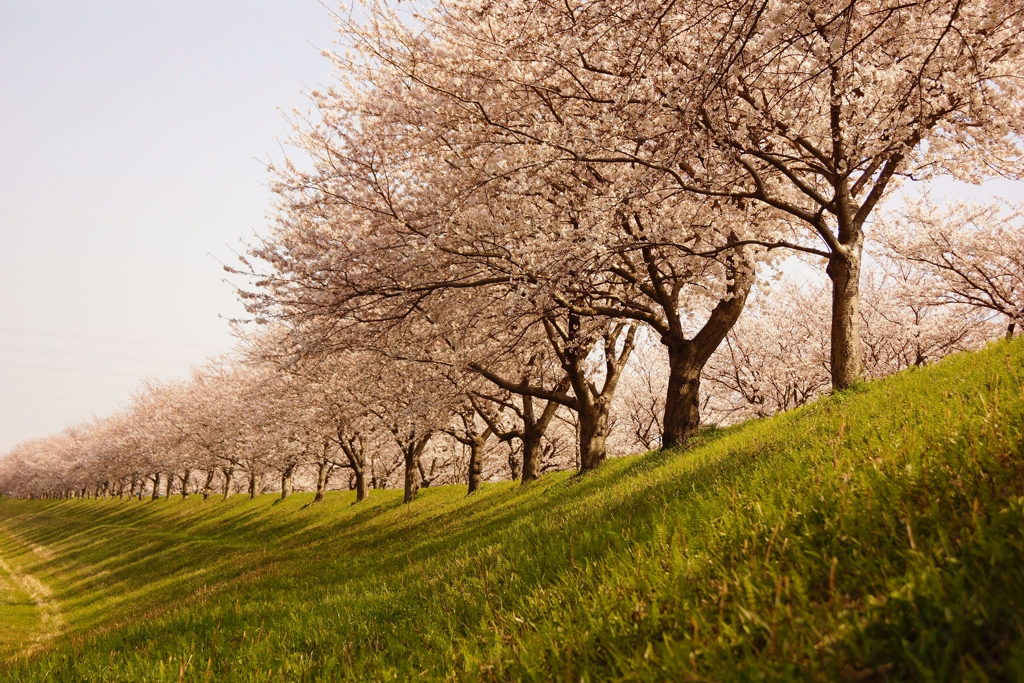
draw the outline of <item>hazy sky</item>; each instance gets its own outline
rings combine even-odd
[[[280,158],[278,143],[288,132],[281,110],[305,106],[304,92],[329,79],[329,64],[318,51],[333,44],[333,24],[329,11],[315,0],[182,0],[158,3],[145,0],[0,0],[0,455],[23,439],[46,435],[93,413],[104,416],[125,399],[141,377],[172,378],[232,343],[227,323],[217,316],[242,313],[220,264],[242,248],[239,241],[262,229],[269,201],[261,159]]]

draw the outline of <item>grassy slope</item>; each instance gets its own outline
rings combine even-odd
[[[310,507],[311,495],[216,501],[0,501],[0,554],[14,570],[32,574],[54,589],[67,632],[37,653],[0,664],[4,680],[168,681],[434,679],[505,680],[751,680],[1024,679],[1024,342],[1017,340],[852,390],[779,417],[706,434],[689,452],[655,453],[612,461],[588,477],[552,474],[525,488],[496,483],[467,499],[461,486],[424,491],[410,507],[400,504],[400,492],[373,492],[371,501],[353,506],[351,494],[335,494]],[[14,642],[0,631],[0,649]]]
[[[41,632],[41,615],[35,606],[31,595],[27,592],[16,574],[5,564],[0,564],[0,653],[25,650],[32,647],[35,636]]]

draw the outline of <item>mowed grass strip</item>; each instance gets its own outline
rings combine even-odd
[[[0,558],[0,652],[19,652],[29,650],[40,635],[42,626],[40,610],[32,596],[23,586],[21,576]]]
[[[401,505],[401,491],[372,491],[371,500],[355,505],[351,494],[334,494],[313,506],[310,496],[143,501],[1,501],[0,552],[51,588],[62,610],[64,635],[30,655],[9,646],[4,681],[490,680],[1023,680],[1024,671],[1024,343],[1016,340],[861,386],[775,418],[704,433],[689,449],[613,460],[588,477],[552,474],[526,487],[502,482],[467,497],[462,486],[426,489],[412,505]]]

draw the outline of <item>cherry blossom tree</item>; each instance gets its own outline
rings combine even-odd
[[[908,201],[906,208],[886,222],[884,230],[885,252],[893,262],[905,262],[921,273],[916,288],[918,298],[927,305],[953,304],[1002,317],[1007,322],[1007,338],[1012,337],[1016,325],[1024,325],[1024,211],[1019,204],[1000,202],[984,204],[963,202],[937,206],[925,196]]]
[[[317,344],[351,325],[392,322],[408,315],[436,292],[480,288],[525,296],[539,308],[556,304],[575,315],[628,320],[654,326],[669,349],[671,370],[662,442],[671,447],[697,431],[700,369],[739,315],[753,281],[755,264],[766,252],[750,248],[744,237],[759,224],[777,222],[776,210],[698,197],[665,186],[660,173],[645,166],[581,163],[516,128],[494,124],[485,108],[500,101],[468,100],[469,94],[483,98],[491,84],[481,73],[467,73],[444,41],[458,36],[437,34],[419,41],[382,7],[376,7],[378,21],[346,24],[346,37],[361,50],[359,57],[337,57],[338,86],[312,95],[321,121],[297,125],[293,141],[311,164],[285,164],[277,170],[279,222],[273,234],[251,252],[270,266],[256,277],[257,290],[247,294],[256,316],[277,319],[319,316],[328,320]],[[505,59],[484,51],[481,59]],[[577,133],[592,123],[579,122]]]
[[[774,285],[769,296],[756,295],[752,305],[708,364],[707,410],[714,420],[724,423],[768,416],[806,403],[829,389],[829,310],[818,303],[828,297],[827,282],[787,279]],[[888,256],[872,261],[863,282],[860,316],[862,352],[866,377],[878,378],[931,362],[955,352],[979,348],[999,332],[991,321],[964,303],[937,300],[928,296],[927,276],[911,262]]]
[[[668,379],[670,372],[667,350],[653,336],[649,328],[644,328],[638,335],[636,347],[630,360],[624,369],[619,395],[619,404],[614,408],[618,421],[622,425],[618,439],[624,452],[635,450],[655,450],[661,446],[661,428],[664,418]]]
[[[1022,115],[1018,79],[1024,18],[1019,1],[994,4],[985,0],[947,0],[927,3],[754,1],[685,3],[608,1],[583,5],[543,0],[488,4],[447,2],[417,16],[414,28],[403,29],[395,14],[373,5],[373,21],[349,26],[346,33],[375,62],[402,73],[408,91],[437,107],[440,99],[462,112],[463,120],[488,131],[503,144],[528,146],[534,167],[561,163],[607,175],[611,166],[643,167],[658,175],[661,192],[683,192],[746,205],[756,203],[775,210],[785,220],[735,229],[738,241],[792,249],[823,257],[831,284],[830,373],[833,387],[847,387],[861,375],[859,287],[867,222],[900,177],[945,174],[974,182],[993,173],[1015,176],[1019,170]]]
[[[741,319],[709,362],[707,369],[707,407],[718,423],[727,423],[766,416],[801,405],[814,398],[829,387],[829,360],[828,309],[819,303],[829,294],[823,283],[785,281],[776,285],[768,296],[760,296],[760,290],[746,316]]]

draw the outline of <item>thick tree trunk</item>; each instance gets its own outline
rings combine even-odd
[[[482,463],[486,442],[486,437],[481,435],[470,436],[470,458],[468,470],[468,493],[472,493],[478,490],[481,484],[482,476]]]
[[[368,494],[368,489],[367,480],[364,466],[354,472],[355,478],[356,501],[359,502],[365,500]]]
[[[431,434],[418,438],[410,437],[402,446],[405,461],[404,492],[404,503],[411,503],[416,496],[421,485],[420,462],[421,454],[430,440]]]
[[[168,473],[166,484],[165,494],[165,498],[169,500],[171,496],[172,492],[172,487],[174,482],[175,476],[173,471]]]
[[[523,395],[523,410],[524,423],[520,438],[523,447],[522,484],[538,479],[540,472],[540,461],[542,453],[542,439],[559,406],[555,401],[548,400],[539,418],[535,418],[533,402],[533,397]],[[569,384],[567,379],[561,384],[555,389],[562,390]]]
[[[318,472],[316,493],[315,495],[314,502],[319,502],[323,501],[327,483],[328,469],[328,463],[325,459],[318,462]]]
[[[1013,340],[1016,324],[1012,322],[1008,324],[1006,333],[1005,337],[1007,341]]]
[[[662,433],[662,448],[670,448],[678,445],[697,434],[700,424],[700,414],[699,407],[701,374],[705,365],[736,323],[742,312],[755,279],[754,265],[739,251],[730,257],[730,273],[732,282],[727,289],[727,296],[718,302],[703,327],[689,340],[683,336],[681,329],[676,328],[661,339],[667,348],[669,357],[669,376]]]
[[[418,459],[418,455],[414,446],[411,444],[404,449],[405,465],[404,488],[404,503],[410,503],[416,496],[421,485]]]
[[[521,439],[522,445],[522,468],[521,475],[523,484],[537,479],[539,475],[540,460],[542,453],[541,440],[542,442],[543,431],[534,427],[524,426],[523,435]]]
[[[157,472],[153,478],[153,484],[151,500],[157,500],[159,497],[159,490],[161,479],[161,473]]]
[[[699,400],[700,376],[704,365],[696,361],[692,342],[669,344],[669,375],[662,435],[662,448],[669,448],[683,443],[698,432],[700,421]]]
[[[186,468],[181,479],[181,484],[182,488],[181,492],[183,500],[187,499],[189,495],[189,491],[188,489],[191,478],[191,472],[192,472],[190,468]]]
[[[862,354],[860,332],[859,305],[859,290],[861,263],[861,253],[859,244],[849,246],[846,256],[834,252],[825,270],[833,284],[831,335],[831,377],[833,389],[838,390],[851,386],[860,379],[862,368],[861,358]]]
[[[281,500],[288,498],[293,493],[293,473],[296,465],[290,465],[282,471],[281,490]]]
[[[606,458],[606,441],[608,433],[608,406],[606,402],[601,401],[579,412],[580,434],[580,472],[582,473],[590,471],[598,467]]]
[[[225,478],[223,500],[227,500],[231,493],[232,477],[233,473],[233,469],[225,468],[222,470]]]
[[[207,477],[203,489],[203,497],[204,501],[208,499],[211,494],[213,481],[215,477],[216,471],[215,467],[207,471]]]
[[[257,488],[257,475],[255,470],[251,470],[249,478],[249,491],[250,499],[254,499],[258,495]]]

